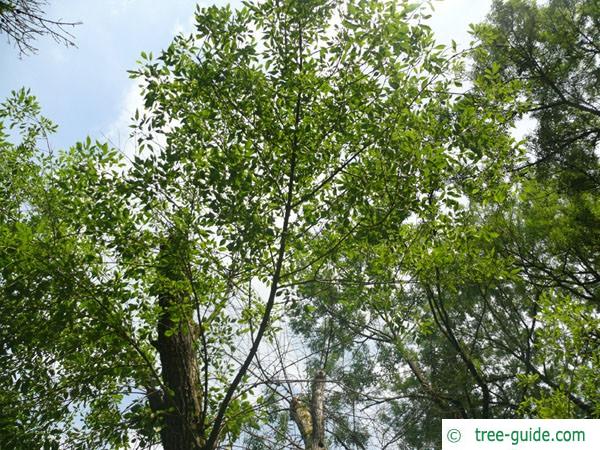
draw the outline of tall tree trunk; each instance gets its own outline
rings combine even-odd
[[[158,338],[154,344],[160,355],[162,383],[162,401],[158,410],[162,418],[161,439],[164,450],[199,450],[204,444],[204,439],[201,435],[202,393],[198,370],[198,361],[195,348],[195,326],[187,304],[189,298],[183,289],[173,287],[177,283],[185,280],[181,265],[181,253],[177,251],[181,243],[171,237],[168,243],[162,246],[159,261],[157,291],[161,312],[157,326]]]
[[[325,439],[325,423],[324,400],[325,386],[326,378],[323,371],[318,371],[313,380],[312,387],[311,400],[308,404],[297,397],[293,397],[290,406],[291,418],[296,424],[303,439],[305,450],[326,450]]]

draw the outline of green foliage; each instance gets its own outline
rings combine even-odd
[[[101,170],[115,161],[115,154],[102,145],[94,145],[89,141],[76,147],[79,151],[54,157],[38,150],[38,144],[47,140],[54,126],[39,114],[39,108],[33,97],[21,90],[4,104],[0,116],[4,123],[17,124],[22,138],[18,144],[11,144],[3,134],[0,146],[3,162],[1,182],[3,199],[0,220],[0,257],[2,296],[0,311],[2,326],[1,376],[3,420],[0,443],[11,448],[58,448],[68,434],[74,442],[88,442],[99,448],[107,444],[118,446],[127,440],[127,426],[116,411],[121,405],[121,396],[130,393],[135,384],[131,377],[144,374],[138,358],[123,341],[123,335],[131,331],[123,321],[128,315],[122,301],[131,295],[130,289],[116,273],[108,274],[98,247],[90,235],[84,233],[86,225],[77,206],[91,203],[85,192],[111,178]],[[89,411],[88,433],[82,433],[75,424],[82,410]],[[103,438],[98,442],[93,433],[104,429]],[[103,227],[112,226],[110,216]],[[115,414],[107,415],[106,408],[111,408]],[[103,206],[99,202],[96,210],[99,214]]]
[[[441,417],[598,417],[598,260],[600,212],[597,193],[597,82],[593,21],[599,16],[593,2],[556,0],[543,7],[524,0],[496,2],[489,22],[472,28],[481,45],[475,49],[471,85],[459,92],[469,60],[436,44],[423,8],[409,2],[268,0],[233,11],[230,7],[197,8],[195,32],[177,37],[159,56],[143,53],[140,66],[130,74],[142,84],[145,109],[134,114],[139,149],[129,158],[90,137],[65,151],[51,152],[48,142],[54,129],[28,91],[17,92],[0,107],[0,408],[0,448],[123,448],[168,442],[180,418],[196,449],[239,443],[258,450],[299,443],[288,409],[292,398],[310,398],[305,380],[277,380],[292,365],[309,380],[321,369],[327,376],[328,445],[349,448],[391,444],[419,447],[438,445]],[[540,125],[524,150],[510,135],[516,120],[529,111]],[[283,353],[278,339],[293,332],[308,356]]]
[[[596,417],[598,399],[589,387],[596,384],[597,364],[594,355],[576,344],[587,333],[586,348],[596,346],[594,309],[598,302],[597,187],[597,50],[592,45],[598,13],[591,2],[549,2],[547,7],[524,1],[497,2],[488,22],[472,28],[481,45],[474,50],[473,88],[456,105],[466,104],[465,117],[471,117],[473,106],[485,105],[485,112],[517,119],[528,113],[540,123],[535,135],[525,141],[527,153],[511,159],[499,152],[501,166],[487,173],[492,181],[503,175],[506,183],[489,183],[485,176],[468,176],[448,192],[444,208],[412,212],[413,223],[391,220],[361,241],[354,239],[352,249],[337,251],[330,264],[323,263],[311,284],[301,288],[302,306],[294,310],[295,328],[309,339],[321,360],[328,342],[332,368],[362,382],[362,405],[376,405],[379,423],[393,424],[407,442],[416,447],[435,445],[439,438],[439,417]],[[343,358],[366,341],[372,373],[377,373],[374,392],[384,392],[383,399],[373,402],[372,383]],[[485,126],[478,124],[475,129],[482,149],[487,145]],[[314,326],[309,319],[315,315],[327,318]],[[352,394],[341,385],[348,406]],[[567,310],[579,311],[583,306],[587,311],[571,316]],[[472,155],[478,155],[478,146],[471,143]],[[302,305],[312,303],[316,313]],[[332,345],[327,338],[336,336]]]
[[[529,143],[531,154],[537,160],[536,169],[540,178],[559,178],[562,188],[573,192],[596,191],[598,186],[598,156],[595,150],[599,137],[600,106],[598,102],[600,81],[599,50],[597,43],[600,39],[598,20],[600,13],[598,2],[594,0],[553,0],[546,3],[538,3],[528,0],[495,1],[489,22],[474,27],[475,35],[482,41],[477,56],[477,74],[498,68],[499,78],[505,83],[523,83],[522,95],[530,105],[525,109],[537,123],[537,128]]]
[[[481,44],[477,54],[476,74],[497,63],[501,68],[501,77],[505,82],[522,84],[521,94],[528,102],[524,111],[537,122],[537,129],[528,137],[529,161],[524,167],[527,178],[520,187],[521,202],[498,224],[502,229],[503,252],[513,258],[522,279],[532,287],[535,296],[534,325],[537,330],[532,344],[536,349],[535,363],[524,376],[524,385],[538,388],[522,403],[521,412],[542,417],[598,417],[598,398],[588,385],[596,383],[597,361],[587,349],[595,346],[596,313],[599,304],[598,203],[598,147],[600,110],[598,103],[598,39],[598,22],[600,15],[599,2],[582,0],[555,0],[543,3],[522,0],[496,1],[488,22],[473,28]],[[589,335],[592,341],[584,343],[582,332]],[[553,366],[542,372],[539,367]]]
[[[597,387],[600,380],[600,342],[598,334],[600,322],[595,309],[585,302],[577,301],[568,296],[560,297],[547,294],[540,297],[540,310],[537,316],[540,326],[536,355],[537,365],[544,365],[553,378],[556,387],[549,391],[545,389],[539,397],[531,397],[525,400],[523,407],[528,414],[541,418],[577,418],[582,416],[581,407],[572,401],[574,397],[584,400],[595,406],[585,415],[596,417],[600,414],[600,400]]]

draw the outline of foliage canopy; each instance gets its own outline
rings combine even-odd
[[[473,28],[478,44],[473,52],[454,52],[436,44],[423,9],[407,2],[266,0],[233,11],[228,7],[197,8],[195,32],[178,37],[157,57],[142,52],[140,66],[130,74],[141,83],[146,108],[133,118],[138,150],[129,156],[89,138],[66,151],[53,152],[48,143],[55,128],[26,90],[17,92],[0,107],[0,408],[0,448],[116,448],[213,449],[239,445],[249,448],[364,448],[438,445],[441,417],[598,417],[598,220],[595,88],[593,77],[581,64],[595,48],[585,41],[599,15],[592,2],[557,1],[541,8],[525,0],[496,2],[489,21]],[[538,129],[527,140],[529,154],[510,135],[516,120],[529,112],[538,120]],[[565,10],[574,16],[561,35],[546,30]],[[570,55],[561,66],[544,46]],[[468,56],[474,60],[468,89],[463,87]],[[525,29],[528,39],[515,40]]]

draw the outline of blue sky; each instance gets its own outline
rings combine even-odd
[[[49,0],[48,17],[84,22],[73,30],[78,48],[69,48],[59,45],[49,38],[41,38],[34,43],[39,49],[37,54],[20,58],[15,48],[7,44],[5,34],[0,36],[0,99],[5,99],[14,88],[29,87],[40,101],[44,114],[60,125],[59,132],[53,137],[54,147],[67,147],[89,135],[97,139],[113,131],[116,123],[122,117],[127,101],[131,102],[133,81],[128,78],[127,70],[135,68],[141,51],[152,51],[156,53],[167,46],[178,31],[190,29],[196,1],[192,0]]]
[[[27,86],[39,98],[44,114],[59,125],[59,130],[52,140],[53,148],[66,148],[88,136],[101,140],[108,138],[121,149],[127,144],[129,117],[140,104],[135,81],[128,79],[127,70],[136,68],[136,61],[142,51],[158,53],[162,49],[166,48],[176,33],[192,29],[193,15],[197,1],[193,0],[49,0],[48,17],[84,23],[73,30],[78,48],[69,48],[59,45],[49,38],[40,39],[34,43],[39,50],[37,54],[20,58],[16,49],[6,43],[5,35],[0,35],[0,99],[6,98],[12,90]],[[480,21],[489,9],[490,0],[446,0],[436,3],[431,24],[443,43],[453,38],[464,46],[468,41],[467,28],[469,23]],[[200,5],[223,4],[227,1],[203,0]],[[240,0],[230,2],[235,8]]]

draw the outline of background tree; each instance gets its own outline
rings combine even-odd
[[[118,160],[116,152],[101,144],[94,144],[89,140],[60,155],[53,155],[44,145],[55,126],[40,115],[39,105],[26,91],[19,91],[0,107],[1,130],[0,147],[3,162],[0,182],[2,199],[0,222],[1,347],[0,354],[3,417],[0,426],[0,446],[10,448],[44,448],[121,446],[129,440],[129,428],[152,430],[150,417],[141,414],[138,382],[152,377],[148,343],[139,338],[128,299],[134,296],[135,287],[127,284],[105,259],[108,250],[95,241],[78,215],[83,205],[96,205],[95,211],[106,218],[93,225],[99,230],[118,226],[112,221],[119,215],[127,223],[125,206],[109,194],[116,172],[110,172]],[[22,139],[15,144],[8,140],[7,128],[17,129]],[[126,395],[130,397],[127,405],[121,404]]]
[[[535,304],[540,319],[553,329],[561,323],[576,336],[582,327],[593,330],[595,322],[590,311],[598,308],[600,282],[599,271],[598,234],[600,219],[598,204],[599,177],[598,145],[600,134],[598,95],[598,53],[600,9],[597,1],[550,1],[545,4],[515,0],[495,3],[488,22],[473,28],[482,44],[476,57],[478,71],[485,70],[491,60],[503,69],[499,72],[507,83],[518,79],[523,85],[522,96],[529,102],[527,113],[535,120],[537,127],[528,138],[529,162],[521,171],[530,180],[522,185],[521,200],[502,222],[503,253],[514,259],[523,279],[537,291]],[[578,375],[586,365],[596,372],[597,363],[587,355],[581,361],[578,354],[567,369],[557,367],[543,372],[555,375],[564,382],[549,386],[551,407],[534,410],[543,416],[597,415],[597,399],[585,386],[595,378],[587,378],[587,383]],[[541,331],[540,336],[549,346],[541,349],[555,355],[560,354],[569,340],[557,342],[554,347],[546,339],[547,331]],[[563,306],[570,303],[573,310],[584,309],[575,325]],[[577,341],[586,348],[596,345],[592,330],[590,340]],[[560,318],[556,313],[559,308],[564,317]]]
[[[597,96],[597,50],[591,45],[599,16],[596,2],[550,2],[544,7],[528,1],[496,2],[488,23],[473,27],[481,44],[475,51],[474,86],[464,97],[488,111],[506,107],[506,116],[532,115],[538,122],[538,130],[526,141],[529,161],[506,171],[517,181],[511,191],[496,191],[493,198],[480,196],[476,187],[468,192],[468,213],[448,232],[427,233],[427,220],[420,225],[421,237],[404,230],[405,247],[381,234],[351,256],[338,256],[325,275],[312,280],[296,317],[309,305],[329,320],[337,320],[343,325],[334,333],[338,343],[352,353],[366,339],[367,366],[376,374],[375,391],[384,393],[379,412],[380,421],[395,424],[404,441],[418,447],[436,445],[441,417],[597,417],[597,397],[592,388],[597,382],[598,363],[588,350],[597,351],[597,323],[594,316],[598,296],[597,207]],[[308,313],[298,320],[300,332],[316,343],[325,341],[327,334],[318,327],[302,327]],[[522,103],[513,97],[493,98],[498,85],[518,93]],[[359,381],[361,371],[345,365],[343,372]],[[362,392],[373,384],[372,377],[361,381]],[[565,347],[578,348],[568,357]],[[363,395],[360,408],[369,403]]]
[[[523,82],[523,94],[529,101],[528,112],[538,125],[530,141],[530,154],[539,177],[560,179],[562,189],[568,189],[572,192],[591,191],[596,192],[598,188],[598,156],[595,149],[600,138],[599,74],[598,57],[600,50],[597,44],[600,38],[598,27],[600,7],[596,1],[572,0],[554,0],[544,4],[523,0],[495,1],[488,22],[473,27],[482,44],[478,52],[479,71],[493,63],[501,68],[502,78],[507,81],[518,79]]]
[[[45,11],[48,3],[44,0],[1,0],[0,5],[0,32],[6,35],[9,42],[13,43],[18,50],[21,56],[37,52],[32,41],[43,36],[49,36],[58,43],[68,46],[75,46],[74,37],[68,30],[80,24],[80,22],[67,22],[60,19],[54,20],[47,17]]]

